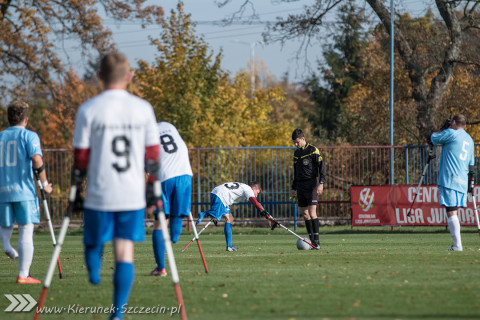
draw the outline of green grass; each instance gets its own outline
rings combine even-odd
[[[226,252],[222,227],[211,227],[200,238],[210,273],[205,274],[196,244],[192,244],[185,253],[179,252],[193,236],[185,230],[174,250],[181,281],[181,285],[189,319],[416,319],[480,319],[480,239],[475,229],[462,228],[464,252],[444,252],[452,241],[445,228],[401,228],[392,232],[385,228],[352,230],[348,227],[321,227],[321,251],[297,251],[295,237],[280,228],[272,232],[268,229],[234,227],[234,244],[239,247],[239,252]],[[71,306],[111,306],[113,260],[111,244],[106,245],[102,273],[102,282],[98,287],[88,284],[84,262],[81,233],[73,231],[68,234],[61,255],[64,279],[60,281],[56,275],[47,296],[46,306],[66,307]],[[148,276],[154,265],[150,232],[145,243],[137,244],[135,254],[136,276],[129,303],[133,307],[176,306],[176,301],[170,277],[162,278]],[[3,311],[10,303],[2,294],[30,293],[37,301],[41,292],[41,285],[18,285],[14,283],[19,262],[2,257],[0,261],[0,319],[33,319],[33,313],[7,313]],[[31,274],[43,280],[52,251],[51,241],[48,232],[36,233],[34,263],[31,269]],[[69,314],[65,312],[58,315],[42,315],[39,319],[108,319],[105,314]],[[158,314],[151,315],[127,314],[123,319],[178,319],[180,315]],[[15,233],[11,243],[17,242]]]

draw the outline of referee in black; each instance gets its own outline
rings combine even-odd
[[[326,169],[322,158],[318,149],[314,146],[306,142],[302,129],[295,129],[292,134],[292,139],[294,144],[297,148],[294,153],[293,161],[294,175],[290,197],[297,199],[300,212],[303,214],[307,231],[311,241],[318,251],[320,249],[319,236],[319,222],[316,211],[318,200],[318,196],[322,194],[326,176]]]

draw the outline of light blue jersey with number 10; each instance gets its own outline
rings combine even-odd
[[[431,140],[434,145],[442,145],[440,165],[438,176],[438,185],[446,188],[462,192],[467,194],[468,182],[468,174],[469,166],[474,166],[474,143],[469,134],[462,129],[451,129],[451,128],[441,132],[432,134]]]
[[[12,126],[1,132],[0,133],[0,203],[15,202],[31,200],[36,200],[36,194],[35,183],[33,177],[33,173],[31,157],[38,155],[42,156],[40,140],[37,134],[20,126]]]

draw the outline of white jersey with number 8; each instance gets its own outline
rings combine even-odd
[[[160,149],[160,163],[159,180],[162,182],[174,177],[185,175],[193,176],[193,174],[189,159],[188,148],[175,126],[167,122],[158,122],[158,128],[161,148]]]
[[[108,90],[85,102],[80,108],[77,114],[73,143],[73,147],[79,149],[90,149],[87,179],[87,192],[84,204],[85,208],[101,211],[122,211],[137,210],[146,206],[145,195],[145,174],[144,167],[146,146],[159,145],[157,126],[152,106],[146,101],[128,93],[124,90]]]

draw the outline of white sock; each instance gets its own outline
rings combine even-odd
[[[9,227],[1,227],[0,232],[0,236],[2,243],[2,247],[4,252],[10,252],[14,251],[13,247],[11,245],[10,241],[13,230],[13,225]]]
[[[457,215],[454,215],[448,218],[448,225],[450,232],[451,235],[453,239],[453,246],[457,248],[462,248],[461,236],[460,231],[460,225],[459,220]]]
[[[26,279],[29,275],[29,271],[33,258],[34,249],[33,240],[33,236],[34,224],[28,224],[26,225],[19,225],[18,254],[19,252],[19,276]]]

